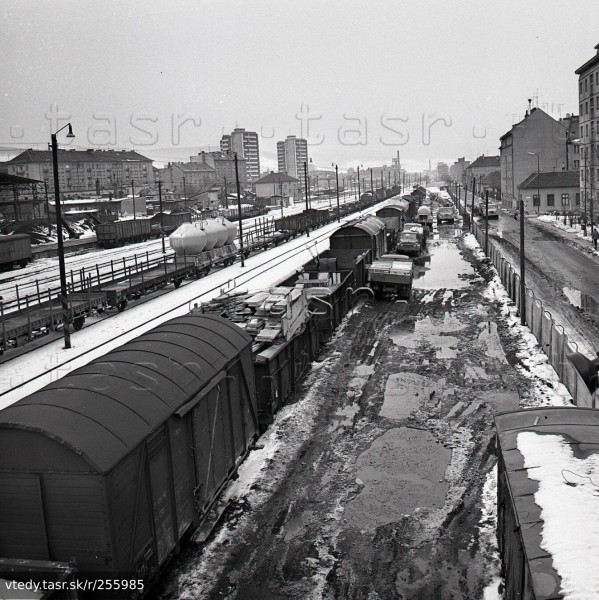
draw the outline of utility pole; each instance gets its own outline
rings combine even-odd
[[[525,274],[525,252],[524,245],[525,241],[524,230],[524,201],[520,193],[519,207],[520,213],[520,310],[521,324],[526,326],[526,297]]]
[[[358,201],[361,197],[360,180],[360,168],[358,165],[357,169],[358,181]]]
[[[134,181],[132,178],[131,182],[132,190],[132,194],[133,212],[134,220],[136,219],[136,215],[135,196],[134,185]]]
[[[50,214],[49,203],[48,188],[47,181],[44,181],[45,195],[45,201],[46,209],[48,224],[48,235],[50,235],[52,231],[51,219]]]
[[[228,197],[227,184],[227,180],[225,176],[224,179],[224,195],[225,193],[224,199],[225,203],[225,208],[228,209]]]
[[[307,167],[307,163],[308,162],[304,161],[304,170],[305,192],[305,197],[306,211],[310,210],[309,209],[308,185]],[[307,237],[309,237],[309,226],[307,224],[306,230]],[[306,218],[306,224],[309,222]]]
[[[488,188],[485,192],[485,221],[486,219],[485,228],[485,253],[487,257],[489,256],[488,247],[489,224],[488,214],[489,194]]]
[[[376,200],[376,197],[373,185],[373,170],[371,166],[370,171],[371,187],[371,191],[373,198],[373,200]]]
[[[163,205],[162,202],[162,182],[160,179],[158,182],[159,199],[160,221],[161,236],[162,246],[162,253],[165,254],[166,250],[165,250],[164,227]]]
[[[235,168],[236,182],[237,195],[238,217],[239,231],[240,251],[241,267],[244,267],[244,258],[243,235],[242,217],[241,208],[241,203],[240,186],[238,168],[238,156],[236,152],[234,155]]]
[[[472,197],[471,206],[471,212],[472,230],[474,233],[474,203],[475,197],[476,179],[477,178],[473,177]]]
[[[336,189],[337,211],[337,218],[339,224],[340,222],[340,211],[339,190],[338,169],[338,164],[335,164],[336,182]]]

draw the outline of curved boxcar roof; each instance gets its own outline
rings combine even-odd
[[[541,508],[536,504],[534,495],[539,488],[539,482],[528,477],[528,471],[524,466],[524,458],[518,448],[518,434],[525,432],[560,435],[568,439],[569,444],[576,455],[585,455],[599,453],[599,410],[575,407],[545,407],[504,413],[495,417],[499,450],[517,519],[526,559],[530,570],[532,586],[537,600],[551,599],[560,597],[561,579],[554,567],[551,555],[541,547],[543,523],[541,516]],[[573,510],[572,506],[564,506],[564,510]]]
[[[378,210],[376,213],[377,218],[386,217],[402,217],[409,206],[408,202],[403,204],[396,203],[394,204],[390,204]]]
[[[199,392],[251,343],[251,338],[234,324],[220,317],[191,314],[168,321],[1,411],[0,416],[0,429],[20,429],[41,434],[56,441],[82,457],[95,471],[106,472],[133,449],[157,427]]]
[[[384,222],[375,216],[369,215],[348,223],[340,227],[337,231],[333,233],[331,237],[342,237],[347,234],[348,231],[352,229],[358,229],[366,233],[371,236],[375,236],[380,230],[385,228]]]

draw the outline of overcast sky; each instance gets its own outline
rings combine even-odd
[[[440,160],[451,163],[461,156],[472,159],[481,154],[498,154],[498,138],[524,115],[528,97],[555,117],[579,112],[576,69],[594,55],[599,38],[596,0],[580,0],[568,3],[551,0],[361,0],[288,1],[284,0],[103,0],[99,1],[63,0],[0,0],[0,96],[0,147],[45,148],[52,129],[71,120],[76,136],[74,147],[132,147],[156,160],[183,159],[200,146],[217,146],[222,135],[237,126],[259,132],[262,165],[275,166],[276,142],[290,134],[307,137],[314,163],[325,168],[335,161],[342,167],[389,163],[399,150],[403,164],[416,171]]]

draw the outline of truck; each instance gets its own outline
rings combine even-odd
[[[480,197],[475,199],[474,208],[474,216],[478,216],[484,218],[486,214],[486,203],[485,198]],[[488,206],[488,219],[499,219],[499,208],[497,203],[489,201]]]
[[[424,248],[430,233],[429,227],[420,223],[409,222],[404,224],[403,231],[408,231],[417,233],[422,246]]]
[[[432,229],[433,222],[433,218],[431,208],[427,206],[422,206],[418,208],[417,218],[418,222],[431,227]]]
[[[448,206],[439,206],[437,213],[437,221],[438,225],[444,222],[454,223],[455,219],[455,210],[453,205]]]
[[[408,255],[419,256],[423,247],[423,238],[418,232],[403,229],[405,230],[400,233],[397,248],[397,252]]]
[[[397,296],[401,299],[409,300],[411,296],[413,277],[413,265],[412,261],[408,256],[399,254],[385,254],[368,266],[368,282],[376,298],[382,298],[386,296]]]

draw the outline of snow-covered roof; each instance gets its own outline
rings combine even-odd
[[[505,413],[495,418],[501,457],[505,466],[506,480],[514,507],[525,556],[531,575],[531,584],[537,600],[561,597],[570,600],[594,598],[599,588],[599,572],[596,568],[597,544],[599,537],[599,410],[576,407],[546,407]]]

